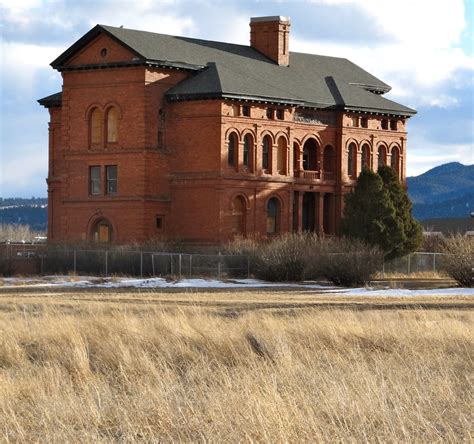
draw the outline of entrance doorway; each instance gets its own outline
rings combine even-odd
[[[105,219],[101,219],[93,225],[92,234],[91,232],[93,241],[97,242],[106,243],[110,242],[112,239],[112,231],[113,233],[112,227],[109,221]]]
[[[311,231],[311,232],[315,231],[315,198],[314,193],[306,192],[303,197],[302,226],[303,231]]]

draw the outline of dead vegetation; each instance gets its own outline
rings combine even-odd
[[[109,302],[83,299],[80,295],[2,296],[0,305],[0,441],[100,442],[121,441],[207,441],[224,442],[247,441],[281,442],[288,441],[398,441],[470,441],[472,389],[468,379],[472,374],[472,312],[451,310],[357,311],[315,309],[243,312],[227,316],[219,307],[154,305],[150,294],[135,295],[142,303],[124,303],[134,295],[109,295]],[[203,299],[225,299],[225,295],[202,294]],[[258,295],[240,295],[241,301]],[[271,299],[271,294],[266,293],[260,298]],[[306,299],[307,295],[302,294],[294,298]]]

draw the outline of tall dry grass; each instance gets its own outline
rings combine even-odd
[[[94,303],[51,305],[33,302],[22,305],[3,305],[0,320],[0,441],[80,442],[125,440],[234,442],[239,441],[285,442],[314,441],[428,442],[472,440],[471,389],[469,378],[472,374],[472,313],[445,311],[393,311],[365,312],[310,310],[298,314],[256,313],[229,318],[197,308],[169,310],[141,306],[106,308]]]

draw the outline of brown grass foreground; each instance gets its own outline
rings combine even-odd
[[[0,302],[0,441],[84,442],[125,440],[234,442],[239,441],[281,442],[286,441],[472,441],[471,427],[472,317],[472,310],[389,310],[357,311],[336,309],[264,310],[242,312],[234,317],[226,317],[217,307],[140,304],[73,299],[73,295],[53,295],[38,297],[1,297]]]

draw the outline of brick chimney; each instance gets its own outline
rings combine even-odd
[[[290,24],[289,17],[275,16],[269,16],[267,17],[257,17],[251,18],[250,24],[251,32],[251,36],[250,43],[251,47],[255,49],[271,59],[281,66],[289,66],[289,32]]]

